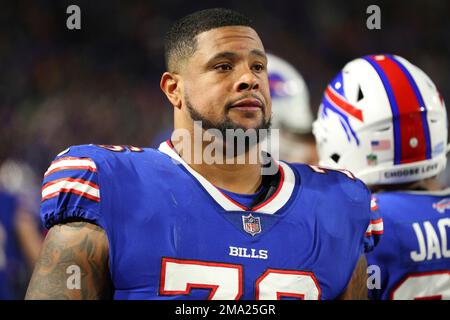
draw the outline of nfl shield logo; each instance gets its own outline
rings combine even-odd
[[[261,227],[260,218],[258,217],[253,217],[252,214],[247,215],[249,216],[242,216],[243,223],[243,227],[245,231],[253,236],[261,232]]]

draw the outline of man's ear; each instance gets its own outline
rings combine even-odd
[[[160,87],[167,97],[173,106],[177,108],[181,108],[182,99],[181,84],[181,79],[177,74],[168,72],[164,72],[161,78],[160,83]]]

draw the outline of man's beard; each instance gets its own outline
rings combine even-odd
[[[208,119],[194,109],[187,96],[185,98],[187,109],[193,121],[201,121],[203,131],[204,130],[214,129],[219,130],[225,147],[228,143],[233,143],[235,156],[239,153],[238,148],[237,141],[243,141],[238,138],[242,132],[243,135],[248,130],[254,130],[256,134],[256,139],[250,139],[246,134],[242,137],[245,141],[244,152],[248,152],[248,150],[256,145],[261,141],[267,138],[268,133],[271,126],[271,117],[267,120],[265,120],[265,108],[261,108],[262,114],[262,118],[260,123],[254,128],[246,128],[234,122],[228,117],[227,113],[231,106],[231,102],[225,106],[225,118],[220,122],[214,122]],[[234,141],[226,141],[227,131],[237,133],[234,137]]]

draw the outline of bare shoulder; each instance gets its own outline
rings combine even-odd
[[[105,231],[97,225],[83,221],[76,221],[52,226],[47,235],[33,273],[25,299],[99,299],[111,297],[111,288],[108,264],[108,252],[109,248],[108,241]]]

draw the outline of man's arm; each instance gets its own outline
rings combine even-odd
[[[29,212],[22,208],[17,210],[17,211],[14,217],[14,223],[15,231],[17,238],[18,242],[23,253],[30,268],[34,267],[38,259],[42,244],[43,240],[42,234],[40,233],[38,223],[37,225],[36,219],[34,219],[31,212]]]
[[[360,258],[354,271],[351,279],[346,289],[338,298],[338,300],[368,300],[367,277],[367,262],[363,254]]]
[[[44,242],[41,253],[34,270],[26,295],[25,299],[107,299],[112,297],[112,288],[110,279],[108,263],[109,249],[107,237],[105,231],[96,225],[82,221],[54,225],[49,231]],[[78,275],[72,270],[80,270],[79,290],[72,285],[77,281],[73,277]]]

